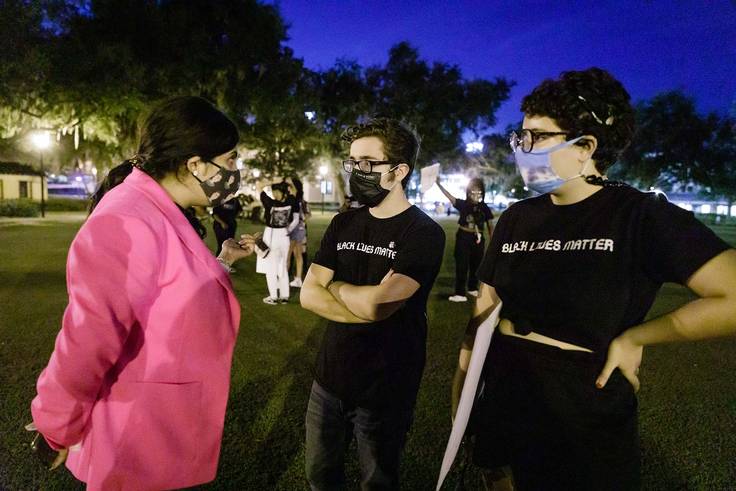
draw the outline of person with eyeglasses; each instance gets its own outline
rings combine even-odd
[[[485,184],[481,178],[474,178],[469,181],[466,191],[466,199],[455,198],[441,183],[438,175],[436,182],[438,187],[460,214],[454,252],[456,266],[455,285],[454,294],[447,299],[453,302],[467,302],[466,287],[468,296],[478,297],[478,283],[476,272],[485,251],[485,238],[483,233],[487,228],[488,236],[492,235],[492,227],[493,213],[484,201],[485,191]]]
[[[544,81],[522,100],[523,130],[511,135],[511,145],[523,181],[537,196],[514,203],[500,217],[478,273],[481,291],[466,332],[453,385],[453,415],[457,407],[477,328],[502,301],[500,321],[492,337],[483,372],[484,386],[471,415],[475,463],[484,468],[495,489],[560,489],[631,490],[640,488],[640,455],[637,418],[639,369],[645,345],[710,338],[736,334],[736,252],[693,216],[659,194],[642,192],[622,183],[606,179],[605,173],[633,138],[635,118],[629,95],[619,81],[602,69],[563,72],[559,79]],[[654,319],[644,320],[663,282],[676,282],[687,286],[699,298]]]
[[[341,164],[350,175],[350,188],[353,196],[364,206],[335,215],[323,236],[320,247],[305,278],[300,297],[302,306],[328,320],[318,357],[306,415],[306,474],[312,490],[345,489],[344,461],[350,440],[356,439],[363,489],[398,489],[400,456],[412,421],[413,411],[425,361],[427,328],[427,299],[442,262],[445,238],[442,228],[422,211],[409,203],[404,190],[416,162],[419,149],[419,136],[405,124],[390,118],[375,118],[367,122],[347,129],[342,139],[350,145],[350,157]]]

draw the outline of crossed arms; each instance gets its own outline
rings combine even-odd
[[[335,271],[317,264],[311,264],[300,293],[301,306],[327,319],[344,323],[368,323],[386,319],[399,309],[419,288],[419,283],[411,277],[390,270],[378,285],[357,286],[341,281],[332,281]]]

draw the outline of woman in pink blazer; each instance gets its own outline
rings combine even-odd
[[[68,307],[48,365],[40,375],[31,409],[35,427],[58,453],[57,464],[66,457],[66,467],[91,490],[150,490],[189,487],[215,479],[229,387],[231,360],[241,312],[226,270],[234,260],[252,253],[252,238],[247,237],[239,244],[231,240],[215,259],[191,224],[184,210],[196,205],[209,206],[224,202],[238,190],[240,179],[235,163],[238,132],[232,121],[205,100],[193,97],[171,98],[154,109],[144,123],[138,155],[112,171],[93,199],[92,212],[71,245],[67,266]]]

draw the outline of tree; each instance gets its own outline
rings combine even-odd
[[[668,187],[676,183],[685,183],[694,182],[703,162],[704,153],[704,144],[714,130],[717,119],[714,115],[703,117],[698,114],[693,100],[677,90],[660,94],[649,100],[636,104],[636,131],[632,143],[622,156],[619,167],[613,169],[611,177],[621,177],[633,181],[646,188],[653,187]]]
[[[718,121],[717,126],[706,143],[704,160],[705,164],[700,168],[701,172],[697,180],[705,186],[704,194],[716,199],[725,199],[728,204],[729,212],[736,199],[736,119],[729,117],[725,117]]]
[[[151,0],[95,0],[90,2],[5,2],[0,9],[0,20],[12,19],[23,6],[31,6],[23,19],[27,33],[17,33],[29,52],[20,59],[32,57],[34,47],[45,56],[40,63],[25,68],[18,62],[0,74],[17,86],[28,85],[30,90],[12,92],[21,96],[14,100],[0,100],[0,120],[11,122],[12,129],[4,132],[4,137],[17,138],[33,127],[51,128],[80,141],[78,151],[106,153],[105,165],[133,152],[138,120],[153,101],[171,95],[188,94],[204,96],[226,109],[241,126],[255,96],[269,90],[269,86],[263,84],[264,73],[278,66],[284,54],[280,45],[286,38],[286,28],[276,8],[251,0],[188,1],[178,0],[163,2]]]
[[[419,57],[418,51],[405,41],[392,47],[386,65],[382,67],[370,67],[366,72],[366,80],[373,96],[370,112],[404,119],[415,125],[423,140],[421,160],[425,163],[430,163],[438,158],[456,156],[463,151],[462,136],[467,130],[478,134],[496,123],[495,112],[508,97],[513,83],[501,78],[491,81],[479,79],[468,80],[463,78],[461,70],[457,66],[439,62],[429,63]]]

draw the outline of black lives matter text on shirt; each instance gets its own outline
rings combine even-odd
[[[324,235],[314,262],[334,271],[333,281],[342,281],[355,285],[378,285],[389,270],[411,277],[420,284],[420,288],[391,316],[385,320],[366,324],[348,324],[329,321],[317,360],[316,380],[326,389],[344,400],[366,407],[378,407],[392,404],[405,406],[413,404],[424,367],[427,322],[426,315],[427,298],[440,267],[444,249],[445,237],[442,228],[419,209],[413,206],[394,217],[379,219],[372,216],[367,207],[347,211],[334,217]]]
[[[730,247],[690,213],[669,202],[662,196],[625,187],[604,187],[580,203],[562,206],[554,205],[547,194],[517,202],[500,216],[485,257],[478,271],[479,279],[495,288],[504,304],[502,315],[514,322],[520,332],[532,331],[605,354],[610,341],[626,329],[642,322],[663,282],[685,283],[692,274],[706,262]]]
[[[453,206],[458,210],[459,214],[458,224],[465,227],[473,228],[477,227],[478,232],[483,233],[487,222],[491,222],[494,216],[487,204],[483,202],[477,203],[462,199],[456,199]]]

